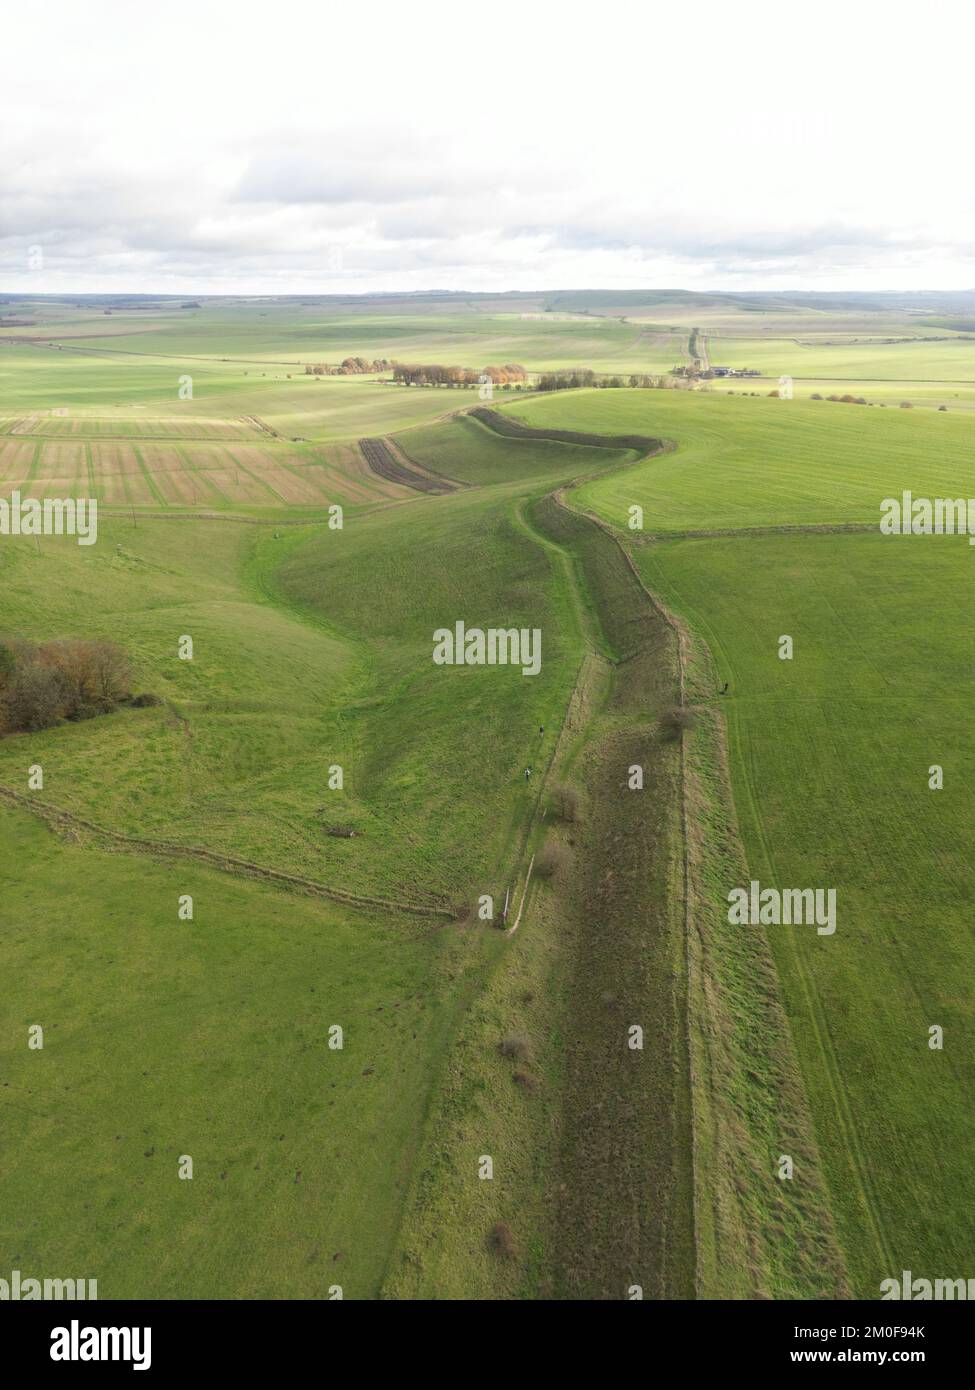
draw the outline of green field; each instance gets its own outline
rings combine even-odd
[[[803,536],[677,541],[639,556],[647,580],[705,636],[715,657],[717,678],[732,685],[726,704],[735,791],[750,871],[764,884],[835,886],[840,914],[835,937],[819,937],[807,928],[769,928],[823,1152],[835,1211],[856,1291],[867,1298],[892,1268],[968,1268],[973,1247],[963,1215],[975,1197],[970,1163],[975,1123],[965,1099],[975,1081],[975,1059],[965,1042],[972,1025],[972,1003],[965,983],[974,966],[969,918],[974,887],[969,847],[973,826],[966,779],[975,769],[970,743],[975,648],[965,616],[975,595],[971,550],[963,537]],[[945,1051],[928,1050],[928,1029],[936,1023],[945,1029]],[[793,661],[777,659],[781,633],[794,636]],[[929,768],[944,767],[944,790],[929,790]]]
[[[965,1275],[970,1261],[972,1029],[967,711],[972,693],[971,550],[964,537],[882,537],[876,528],[885,496],[967,496],[975,429],[967,414],[768,399],[769,380],[697,390],[498,391],[490,405],[534,434],[480,414],[477,391],[402,387],[370,377],[305,377],[302,364],[359,355],[456,364],[658,372],[684,357],[691,328],[707,333],[710,358],[796,374],[809,353],[824,373],[897,367],[935,405],[951,373],[975,386],[975,345],[917,320],[911,344],[877,344],[913,323],[908,315],[606,293],[362,301],[204,301],[200,308],[8,303],[34,327],[0,327],[0,495],[98,497],[98,544],[0,535],[0,639],[110,638],[132,658],[135,688],[158,702],[0,739],[4,987],[0,994],[0,1105],[7,1157],[0,1189],[0,1268],[98,1278],[100,1297],[345,1298],[629,1298],[868,1298],[899,1271]],[[746,880],[837,889],[838,929],[729,926],[725,895]],[[542,670],[433,664],[433,631],[455,624],[540,630]],[[375,473],[357,441],[384,438],[414,483]],[[795,1157],[793,1181],[776,1177],[781,1154]],[[44,1050],[27,1048],[30,1025],[45,1027]],[[930,765],[944,767],[944,789],[928,790]]]
[[[841,403],[732,398],[695,393],[592,393],[528,404],[520,414],[533,425],[565,422],[580,430],[604,428],[610,419],[617,429],[654,431],[676,442],[676,449],[650,466],[622,471],[582,487],[577,499],[611,524],[626,528],[631,504],[644,507],[644,531],[655,533],[807,525],[878,525],[881,500],[909,488],[918,496],[956,496],[962,489],[971,454],[972,424],[967,418],[926,411],[878,411]]]
[[[328,1298],[335,1284],[350,1298],[376,1297],[397,1223],[426,1094],[453,1027],[470,968],[464,939],[298,897],[190,864],[167,864],[57,842],[27,814],[3,807],[4,989],[1,999],[4,1159],[2,1255],[11,1268],[97,1280],[100,1298]],[[43,1051],[27,1051],[27,1027],[40,1023],[45,1030]],[[177,897],[194,897],[194,921],[177,921]],[[329,1029],[336,1023],[344,1029],[343,1050],[329,1049]],[[178,1161],[193,1158],[192,1182],[177,1179]]]
[[[813,1110],[836,1218],[856,1291],[866,1298],[890,1269],[964,1267],[972,1252],[962,1214],[972,1199],[970,1172],[972,1055],[962,1041],[971,1026],[971,1009],[962,982],[973,967],[967,913],[975,889],[966,848],[972,829],[966,789],[973,651],[964,616],[972,595],[971,551],[963,537],[884,537],[879,534],[770,534],[758,528],[803,523],[839,525],[877,519],[870,500],[911,487],[918,496],[965,492],[967,425],[952,421],[951,447],[935,448],[929,428],[950,423],[935,417],[832,414],[843,429],[819,432],[819,463],[807,443],[821,407],[775,402],[740,403],[679,396],[670,415],[591,395],[561,404],[534,402],[520,412],[527,422],[581,428],[662,428],[682,442],[678,453],[582,488],[575,500],[618,522],[625,503],[638,498],[661,533],[699,526],[742,530],[736,537],[690,538],[634,548],[645,579],[708,644],[715,667],[693,693],[712,708],[718,683],[731,683],[721,709],[727,720],[734,792],[750,873],[764,884],[835,885],[843,910],[835,938],[783,927],[769,933]],[[959,1040],[941,1052],[928,1050],[928,1029],[937,1023]],[[945,767],[944,790],[929,790],[929,767]],[[794,660],[778,660],[780,635],[794,638]],[[751,431],[742,429],[745,411],[755,416]]]
[[[975,340],[963,337],[943,341],[919,337],[909,341],[887,341],[882,338],[861,340],[773,339],[734,338],[721,336],[709,339],[710,354],[715,365],[753,368],[771,376],[786,373],[798,379],[837,380],[847,379],[881,384],[887,381],[967,383],[975,381]]]

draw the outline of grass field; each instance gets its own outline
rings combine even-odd
[[[709,383],[708,390],[721,393],[748,391],[763,394],[778,387],[779,376],[791,376],[795,398],[850,394],[882,406],[899,406],[906,399],[914,406],[970,410],[975,404],[975,338],[945,333],[945,329],[916,322],[875,324],[852,321],[837,325],[830,319],[825,327],[801,321],[788,326],[795,336],[778,336],[782,329],[772,323],[765,332],[746,337],[731,336],[740,325],[729,325],[729,336],[720,333],[704,336],[711,365],[758,370],[762,379],[720,378]]]
[[[362,892],[431,902],[468,891],[486,874],[494,885],[508,834],[506,823],[526,802],[519,770],[550,743],[536,728],[555,725],[571,676],[563,667],[556,614],[546,593],[547,561],[508,520],[504,505],[473,493],[452,500],[417,501],[409,525],[395,508],[351,523],[341,532],[298,527],[282,533],[196,520],[102,523],[98,546],[84,549],[63,538],[11,541],[2,552],[6,623],[48,638],[71,630],[80,604],[102,607],[98,635],[112,635],[137,657],[139,684],[168,702],[157,708],[4,740],[0,748],[0,781],[16,784],[21,770],[36,760],[48,766],[52,798],[74,812],[119,831],[217,848],[248,860],[267,860],[270,841],[276,866]],[[474,668],[447,671],[432,664],[432,633],[458,614],[489,627],[495,614],[544,632],[545,661],[538,677]],[[327,835],[330,824],[351,825],[361,833],[354,845]],[[482,763],[470,766],[469,729],[478,726]],[[344,790],[328,793],[328,768],[344,767]],[[183,633],[194,639],[193,661],[176,658]],[[430,746],[423,733],[436,723],[437,742]],[[463,794],[473,778],[480,789],[475,799]]]
[[[716,660],[717,678],[732,685],[726,707],[736,792],[750,872],[764,884],[835,886],[841,918],[834,937],[819,937],[807,928],[769,928],[823,1149],[835,1212],[858,1295],[872,1297],[891,1270],[967,1268],[972,1256],[970,1232],[962,1216],[975,1198],[970,1163],[975,1124],[965,1099],[975,1081],[975,1059],[965,1042],[972,1025],[972,1004],[965,984],[973,968],[970,911],[975,885],[968,848],[972,829],[967,777],[975,772],[970,743],[974,650],[966,614],[975,595],[971,550],[962,537],[805,536],[673,542],[638,557],[647,579],[706,637]],[[928,1050],[928,1030],[936,1023],[945,1029],[945,1051]],[[796,654],[791,662],[777,659],[781,633],[793,635]],[[929,789],[930,767],[945,768],[944,790]]]
[[[562,670],[546,607],[547,562],[497,513],[479,512],[485,565],[471,565],[467,521],[456,532],[457,562],[443,552],[452,535],[429,502],[427,523],[349,540],[356,553],[334,561],[299,529],[277,543],[272,532],[197,521],[105,527],[93,552],[12,543],[3,547],[4,625],[40,637],[83,631],[110,634],[136,656],[139,686],[162,695],[165,705],[3,741],[0,784],[26,797],[28,767],[44,767],[42,803],[80,818],[54,834],[3,801],[5,956],[3,1098],[19,1156],[5,1186],[4,1256],[16,1267],[73,1268],[87,1249],[103,1296],[321,1296],[337,1281],[351,1298],[377,1295],[408,1184],[413,1146],[458,1012],[501,944],[488,926],[449,924],[455,902],[468,911],[478,891],[503,892],[529,796],[520,768],[546,751],[537,726],[557,727],[572,672]],[[473,619],[520,605],[549,632],[544,675],[530,684],[519,672],[439,671],[430,663],[430,633],[442,617],[436,575]],[[342,907],[244,878],[232,860],[303,877],[332,890],[413,905],[432,915]],[[337,1021],[348,1030],[345,1082],[328,1081],[327,1027]],[[39,1020],[48,1030],[44,1053],[27,1052],[26,1028]],[[176,1181],[176,1159],[188,1152],[197,1164],[193,1184]],[[177,898],[194,895],[195,922],[177,922]],[[350,591],[345,565],[379,566]],[[194,662],[176,661],[176,640],[194,635]],[[331,764],[345,765],[345,790],[327,789]],[[223,875],[194,857],[200,848],[224,860]],[[328,837],[334,823],[358,828],[355,840]],[[227,1212],[253,1210],[254,1220],[228,1221]],[[509,678],[499,704],[494,675]],[[80,615],[98,604],[99,622]]]
[[[493,407],[543,433],[503,434],[473,392],[399,387],[369,378],[306,378],[301,363],[362,356],[658,372],[680,358],[697,326],[717,363],[726,345],[772,372],[793,335],[831,371],[900,354],[918,390],[946,390],[941,373],[975,358],[966,340],[862,344],[913,322],[902,307],[866,313],[590,294],[144,307],[5,306],[35,326],[0,328],[0,495],[98,497],[98,544],[0,536],[0,638],[110,637],[132,657],[135,687],[160,703],[0,740],[4,981],[0,1010],[0,1096],[9,1157],[0,1194],[0,1267],[97,1277],[103,1297],[326,1297],[335,1283],[351,1298],[624,1298],[635,1284],[649,1297],[867,1297],[900,1269],[964,1275],[970,1255],[971,960],[968,774],[971,550],[963,537],[882,538],[876,530],[884,496],[967,496],[974,425],[966,415],[658,389],[496,393]],[[770,884],[837,888],[838,931],[729,927],[725,894],[750,875]],[[432,635],[456,623],[541,630],[542,669],[434,665]],[[457,485],[432,496],[371,471],[359,439],[385,439],[401,459]],[[653,456],[598,438],[668,440]],[[775,1176],[782,1152],[797,1159],[792,1184]],[[32,1023],[46,1028],[43,1052],[25,1046]],[[194,1157],[193,1182],[176,1177],[181,1154]],[[930,765],[944,766],[944,790],[928,790]],[[332,503],[346,509],[341,531],[325,524]],[[794,637],[794,659],[778,660],[780,635]],[[328,1048],[330,1025],[345,1028],[344,1050]],[[944,1051],[926,1045],[933,1024],[945,1028]],[[184,893],[194,896],[194,920],[176,916]]]
[[[173,358],[185,355],[216,364],[222,360],[247,361],[262,370],[274,365],[289,366],[310,361],[337,361],[346,356],[384,357],[407,361],[448,361],[477,367],[487,362],[528,361],[539,369],[577,363],[613,371],[621,359],[628,362],[645,327],[622,323],[620,317],[548,315],[536,301],[524,305],[503,300],[499,310],[463,302],[425,303],[419,299],[405,312],[378,304],[373,312],[344,312],[340,306],[285,303],[259,305],[210,304],[195,310],[161,310],[65,313],[61,306],[32,305],[28,315],[36,321],[33,327],[0,328],[0,338],[59,344],[76,353],[146,354]]]
[[[10,1268],[97,1279],[99,1298],[326,1298],[335,1284],[350,1298],[376,1297],[397,1224],[429,1087],[469,982],[466,939],[308,900],[196,866],[169,865],[55,841],[33,818],[3,807],[4,980],[0,1012],[4,1147],[2,1257]],[[177,921],[177,898],[188,892],[194,897],[194,921]],[[27,1029],[37,1023],[45,1029],[43,1051],[27,1050]],[[193,1159],[192,1181],[176,1177],[182,1155]],[[343,1027],[343,1050],[329,1048],[329,1028]]]
[[[966,848],[971,829],[966,788],[972,654],[965,618],[974,582],[964,537],[889,538],[874,534],[768,534],[755,528],[802,522],[835,524],[878,519],[867,500],[911,487],[918,496],[964,494],[967,471],[965,421],[952,422],[951,448],[934,449],[929,429],[949,421],[911,415],[842,417],[843,431],[819,433],[819,466],[802,449],[818,406],[741,403],[680,396],[669,414],[601,394],[561,402],[531,402],[518,411],[527,422],[579,428],[657,428],[683,441],[678,452],[586,486],[573,498],[619,524],[625,502],[641,500],[661,533],[685,528],[692,510],[701,528],[742,528],[742,536],[682,539],[633,548],[647,582],[706,640],[716,665],[693,692],[708,707],[719,705],[728,722],[733,784],[750,874],[766,884],[830,883],[844,906],[835,938],[783,927],[769,931],[813,1112],[842,1243],[858,1296],[871,1297],[891,1269],[964,1267],[972,1252],[963,1214],[972,1198],[967,1160],[974,1134],[965,1096],[972,1083],[972,1054],[963,1044],[972,1016],[961,982],[972,969],[968,908],[975,889]],[[926,1046],[933,1023],[960,1039],[940,1053]],[[778,660],[778,640],[784,632],[795,639],[794,660]],[[735,442],[736,424],[755,461],[747,472]],[[945,767],[945,789],[929,790],[929,768]],[[720,448],[704,430],[721,420]],[[757,422],[747,436],[740,424],[747,409]],[[727,700],[716,700],[717,683],[731,686]]]
[[[431,427],[412,430],[400,436],[400,442],[409,455],[430,469],[469,484],[484,485],[511,483],[516,471],[518,487],[529,490],[544,483],[546,479],[561,479],[620,466],[634,457],[631,451],[562,444],[543,440],[512,441],[501,436],[477,419],[464,415],[452,421]]]
[[[373,377],[314,377],[284,366],[271,366],[264,370],[201,363],[185,356],[165,365],[112,356],[43,358],[43,370],[38,370],[39,353],[16,350],[0,356],[0,432],[41,437],[104,437],[237,438],[250,434],[255,416],[270,430],[290,441],[348,441],[368,434],[385,433],[433,420],[462,404],[469,404],[474,392],[399,387]],[[181,377],[192,376],[193,398],[180,399]]]
[[[564,421],[581,430],[603,428],[610,419],[619,430],[652,430],[677,442],[675,451],[644,467],[619,472],[581,488],[578,501],[612,524],[626,528],[631,504],[644,507],[644,530],[653,532],[805,525],[879,524],[881,499],[911,488],[918,496],[957,496],[971,455],[972,423],[963,417],[924,411],[878,411],[841,403],[729,398],[695,392],[593,392],[526,404],[517,413],[536,426]]]
[[[94,1268],[103,1296],[321,1296],[336,1281],[354,1298],[377,1295],[410,1180],[412,1151],[459,1012],[483,984],[503,941],[488,925],[454,926],[452,913],[470,914],[479,893],[504,894],[536,798],[521,769],[550,757],[575,672],[560,631],[568,596],[553,585],[550,557],[519,525],[509,490],[414,500],[408,525],[393,507],[333,532],[314,519],[285,531],[196,519],[105,518],[91,549],[65,538],[5,539],[1,552],[4,630],[40,638],[78,634],[112,636],[134,657],[137,688],[153,690],[163,704],[2,741],[5,903],[20,926],[8,946],[3,1095],[20,1140],[9,1209],[24,1212],[41,1163],[43,1197],[4,1239],[14,1266],[58,1268],[111,1237],[113,1257]],[[537,679],[513,670],[442,670],[431,663],[431,632],[460,613],[471,623],[516,622],[543,628],[545,661]],[[345,1104],[320,1071],[330,1021],[360,1036]],[[324,902],[246,876],[268,870],[427,914]],[[63,1035],[72,1038],[69,1060],[44,1073],[21,1042],[37,1019],[49,1029],[42,1067]],[[37,989],[39,962],[65,951],[63,904],[71,900],[75,957]],[[86,1112],[107,1115],[94,1129],[94,1172],[74,1169]],[[232,1177],[238,1176],[235,1210],[263,1206],[266,1216],[223,1232]],[[26,815],[27,769],[45,769],[35,822]],[[196,1154],[195,1186],[177,1182],[176,1158]],[[195,896],[195,923],[178,923],[175,904],[184,891]],[[522,451],[551,470],[558,445]],[[54,1123],[65,1086],[84,1099]],[[361,1143],[374,1155],[357,1177],[348,1166]],[[327,1020],[310,1011],[318,989],[335,1005]],[[180,635],[193,635],[193,661],[177,660]],[[565,447],[567,473],[593,454]],[[327,788],[331,765],[344,766],[344,789]],[[199,1194],[201,1212],[186,1220],[187,1191]],[[330,837],[331,825],[355,826],[354,840]],[[73,895],[72,883],[87,873],[90,889]],[[215,989],[234,961],[232,988]],[[356,1084],[374,1095],[356,1107]],[[50,806],[63,818],[42,829]]]
[[[936,381],[969,383],[975,379],[975,341],[969,338],[956,338],[946,341],[918,338],[911,341],[843,340],[763,339],[760,343],[752,338],[715,337],[708,340],[714,365],[755,368],[767,375],[789,374],[798,379],[849,380],[882,383],[887,380],[907,383]]]

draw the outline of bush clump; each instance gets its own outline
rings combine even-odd
[[[694,711],[684,706],[675,706],[666,712],[660,719],[660,729],[664,738],[669,741],[677,741],[683,733],[692,730],[696,724],[696,716]]]
[[[535,858],[534,871],[539,877],[546,880],[551,879],[564,870],[568,862],[568,853],[561,844],[550,842],[545,845]]]
[[[39,644],[20,639],[0,639],[0,733],[31,732],[54,726],[63,720],[81,720],[114,710],[121,704],[131,700],[131,667],[125,652],[112,642],[80,639],[65,639]],[[151,701],[155,697],[141,696],[142,701]]]
[[[566,823],[575,823],[579,818],[581,802],[578,791],[574,788],[561,783],[554,788],[552,798],[552,812],[557,818]]]
[[[505,1260],[513,1260],[517,1251],[513,1234],[507,1222],[499,1221],[494,1224],[488,1238],[489,1249],[498,1257]]]
[[[500,1045],[500,1052],[504,1057],[516,1060],[527,1060],[531,1054],[531,1047],[529,1039],[523,1035],[512,1035],[504,1039]]]

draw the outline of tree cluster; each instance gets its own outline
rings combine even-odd
[[[506,364],[502,366],[487,366],[479,370],[464,367],[435,364],[396,364],[392,365],[394,381],[407,385],[456,387],[482,385],[485,378],[493,384],[503,386],[524,382],[527,377],[526,369],[519,364]]]
[[[383,358],[370,361],[359,356],[345,358],[340,364],[310,363],[305,365],[305,374],[320,376],[371,374],[387,371],[396,364],[391,360]]]
[[[855,396],[851,394],[831,394],[825,397],[827,401],[865,405],[869,404],[866,398]],[[811,393],[810,400],[821,400],[825,398],[819,393]]]
[[[120,704],[132,701],[130,663],[124,651],[112,642],[80,639],[64,639],[37,644],[21,639],[0,639],[0,733],[27,732],[51,727],[64,719],[79,720],[115,710]],[[136,703],[150,703],[151,697],[134,697]]]
[[[597,384],[595,374],[591,368],[579,368],[541,374],[536,388],[541,391],[551,391],[593,386]]]
[[[632,374],[626,377],[619,375],[598,377],[590,368],[578,368],[543,374],[538,381],[537,389],[541,391],[561,390],[586,387],[617,389],[625,387],[647,389],[665,389],[671,385],[665,377],[646,374]]]

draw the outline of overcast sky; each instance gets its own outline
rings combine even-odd
[[[935,289],[975,287],[975,183],[971,171],[971,31],[964,4],[826,3],[618,3],[425,3],[198,0],[149,6],[133,0],[47,0],[37,7],[1,0],[3,57],[0,93],[0,290],[26,292],[320,293],[432,289],[686,288]]]

